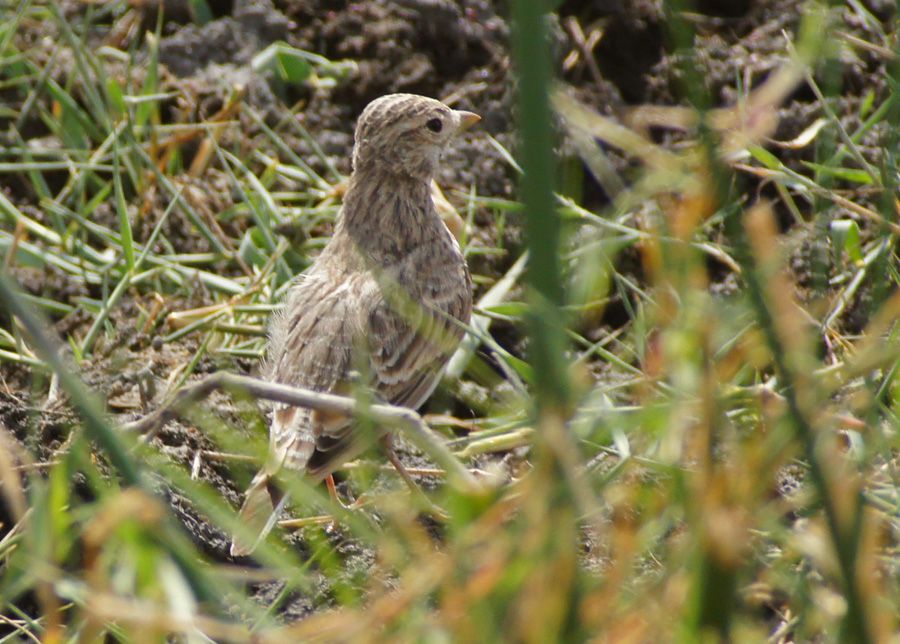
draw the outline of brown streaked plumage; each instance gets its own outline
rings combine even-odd
[[[380,400],[414,409],[422,405],[437,385],[443,366],[462,337],[458,322],[469,323],[472,305],[472,283],[460,247],[441,220],[432,201],[430,184],[443,150],[455,133],[480,119],[474,114],[452,109],[433,99],[407,94],[389,94],[367,105],[356,126],[352,173],[333,237],[309,270],[297,279],[271,326],[269,350],[269,378],[275,382],[330,393],[349,393],[354,379],[362,378]],[[346,417],[326,417],[309,409],[280,406],[273,411],[268,461],[253,480],[240,513],[245,522],[260,529],[260,541],[274,522],[275,505],[283,499],[271,480],[282,468],[303,472],[313,480],[322,480],[364,446],[354,439],[354,422]],[[232,555],[249,554],[256,545],[232,541]]]

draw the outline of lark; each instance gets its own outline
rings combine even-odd
[[[328,393],[347,394],[360,385],[368,387],[378,401],[416,409],[429,398],[439,381],[443,367],[458,344],[472,311],[472,282],[460,247],[437,213],[430,188],[442,153],[455,134],[481,119],[474,113],[452,109],[437,100],[410,94],[390,94],[370,102],[357,121],[350,179],[333,236],[311,267],[297,279],[271,324],[268,353],[268,378],[274,382]],[[366,447],[352,418],[323,414],[309,409],[282,405],[273,409],[268,460],[249,486],[240,517],[260,532],[253,545],[234,538],[231,548],[232,556],[248,555],[271,528],[285,498],[273,481],[281,471],[297,472],[315,483],[327,479],[333,488],[331,473]],[[404,473],[389,444],[390,434],[385,434],[390,461]]]

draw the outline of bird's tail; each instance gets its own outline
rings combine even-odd
[[[269,473],[265,469],[257,473],[247,491],[244,502],[239,513],[241,523],[251,529],[256,535],[253,539],[248,541],[240,535],[233,535],[230,549],[231,557],[238,557],[249,556],[266,537],[274,526],[288,498],[287,494],[280,491],[274,484]]]

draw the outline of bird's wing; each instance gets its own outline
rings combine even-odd
[[[323,276],[310,275],[292,289],[284,308],[274,323],[271,336],[270,378],[276,382],[326,393],[345,393],[340,390],[350,377],[353,352],[361,331],[357,323],[351,284],[343,283],[337,285]],[[270,458],[265,469],[271,473],[283,467],[299,470],[306,468],[321,436],[346,433],[349,419],[345,417],[329,415],[310,409],[277,404],[274,411],[270,432]]]
[[[471,294],[466,281],[465,288],[456,281],[456,288],[429,288],[436,281],[424,275],[415,298],[417,304],[404,299],[405,291],[399,297],[391,297],[391,289],[382,289],[386,296],[370,308],[365,324],[370,340],[370,364],[373,387],[380,398],[392,404],[416,409],[423,404],[433,391],[444,365],[458,345],[463,333],[459,322],[468,322],[471,311]]]
[[[356,316],[350,314],[354,309],[353,297],[348,297],[349,284],[329,280],[325,275],[311,273],[303,276],[291,290],[284,307],[273,320],[270,332],[269,378],[279,383],[335,394],[348,377],[354,343],[360,332]],[[239,515],[242,522],[256,536],[250,540],[241,535],[234,535],[231,546],[232,557],[249,555],[272,528],[287,497],[273,484],[272,476],[283,468],[302,471],[307,469],[311,458],[315,456],[318,437],[349,426],[349,418],[322,414],[307,408],[279,404],[275,406],[270,431],[270,447],[268,461],[256,476],[247,492]]]
[[[417,299],[424,300],[424,304],[414,304],[407,290],[397,291],[373,279],[360,292],[357,314],[363,334],[356,345],[367,354],[368,364],[354,364],[367,376],[366,380],[379,401],[415,409],[422,405],[437,385],[442,368],[460,340],[463,331],[450,317],[468,320],[470,309],[470,297],[467,292],[430,297],[417,292]],[[313,477],[329,472],[334,463],[353,449],[353,425],[335,423],[319,425],[314,454],[309,459],[307,470]]]

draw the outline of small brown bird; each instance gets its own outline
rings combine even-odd
[[[271,381],[327,393],[348,394],[355,380],[369,386],[380,401],[415,409],[425,402],[438,383],[442,369],[462,337],[461,324],[469,323],[472,306],[472,281],[459,246],[438,215],[430,191],[441,153],[455,134],[480,120],[476,114],[452,109],[437,100],[410,94],[391,94],[370,102],[358,120],[352,160],[353,168],[334,235],[309,270],[299,277],[271,325],[268,356]],[[335,469],[366,447],[355,436],[353,419],[323,414],[306,408],[276,405],[271,423],[269,458],[249,487],[240,515],[243,521],[261,532],[255,542],[248,545],[235,537],[230,548],[233,556],[248,555],[270,530],[286,498],[272,482],[282,468],[303,473],[315,482],[328,478]],[[405,474],[387,442],[389,458]]]

